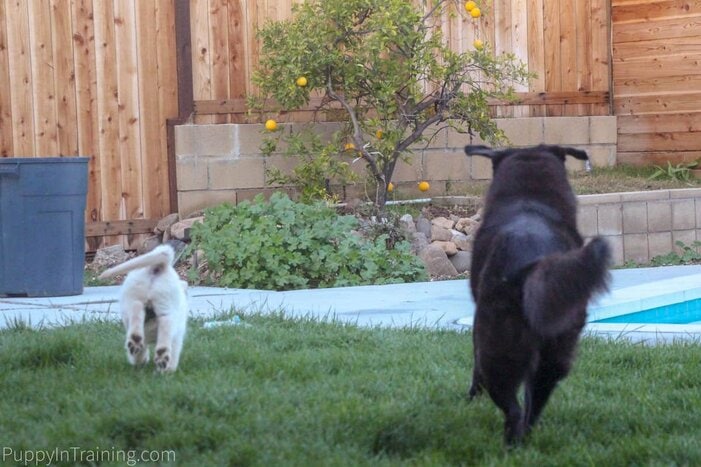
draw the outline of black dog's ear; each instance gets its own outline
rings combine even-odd
[[[474,155],[479,155],[491,158],[500,155],[501,151],[493,149],[487,146],[483,145],[467,145],[464,149],[465,153],[469,156]]]
[[[566,156],[570,155],[580,160],[587,161],[589,160],[588,154],[584,150],[580,150],[573,147],[554,145],[541,145],[537,148],[543,149],[557,156],[564,161]]]

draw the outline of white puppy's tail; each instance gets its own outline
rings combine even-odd
[[[175,255],[173,248],[170,245],[164,244],[159,246],[145,255],[139,256],[123,263],[108,269],[99,275],[99,278],[102,279],[129,272],[135,269],[145,268],[149,267],[154,275],[156,275],[163,271],[167,266],[172,265]]]

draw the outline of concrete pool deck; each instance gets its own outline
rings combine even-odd
[[[412,326],[436,329],[467,329],[471,325],[474,306],[466,279],[433,282],[288,291],[281,292],[207,287],[191,287],[189,291],[191,318],[213,319],[232,309],[239,313],[284,311],[288,316],[334,319],[362,326],[406,327]],[[631,313],[647,308],[701,297],[701,265],[613,270],[611,292],[590,305],[589,320],[602,319],[622,312]],[[0,297],[0,330],[21,321],[34,327],[60,326],[92,319],[119,320],[117,301],[119,286],[85,288],[83,295],[42,298],[26,298]],[[654,343],[685,339],[701,340],[701,325],[633,324],[615,324],[589,323],[586,329],[587,333]]]

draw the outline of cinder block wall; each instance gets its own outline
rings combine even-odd
[[[184,215],[225,201],[236,203],[262,192],[268,193],[275,189],[294,191],[294,187],[271,187],[266,181],[266,167],[276,167],[289,172],[294,166],[294,160],[277,153],[269,157],[262,156],[260,148],[265,136],[263,125],[253,124],[218,124],[214,125],[184,125],[176,127],[175,134],[178,202],[180,214]],[[461,195],[470,181],[491,178],[491,165],[487,159],[478,157],[466,157],[463,152],[464,145],[483,143],[478,139],[469,140],[467,136],[448,129],[440,132],[429,143],[415,146],[410,163],[399,161],[392,180],[397,189],[397,195],[407,198],[426,196],[416,188],[417,181],[426,180],[432,185],[428,196]],[[617,128],[615,116],[590,116],[584,117],[537,117],[498,119],[497,123],[514,146],[526,146],[544,143],[572,145],[587,150],[595,166],[610,166],[616,163]],[[329,136],[340,127],[338,123],[317,123],[314,130]],[[353,167],[364,176],[365,170],[362,161],[357,161]],[[349,197],[361,193],[364,188],[360,186],[348,190]],[[581,168],[581,163],[573,160],[568,163],[571,169]],[[283,132],[288,126],[300,124],[280,124]]]
[[[616,265],[622,265],[628,262],[646,263],[656,256],[681,251],[675,242],[680,241],[689,246],[696,240],[701,240],[701,189],[685,189],[591,195],[580,195],[578,221],[580,231],[587,237],[598,235],[605,236],[612,248]]]

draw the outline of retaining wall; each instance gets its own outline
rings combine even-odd
[[[184,215],[226,201],[236,203],[262,192],[268,193],[275,189],[294,191],[293,187],[271,187],[266,181],[266,168],[276,167],[289,172],[294,166],[294,160],[277,153],[269,157],[263,156],[259,150],[266,134],[261,124],[226,124],[206,125],[190,124],[175,127],[175,144],[179,214]],[[491,165],[488,159],[480,157],[466,157],[463,152],[464,144],[482,144],[478,137],[469,142],[469,137],[451,130],[443,130],[427,144],[414,146],[411,163],[399,162],[392,179],[398,197],[423,197],[416,187],[417,181],[426,180],[432,185],[428,196],[461,195],[470,181],[491,178]],[[504,130],[513,146],[528,146],[542,143],[571,145],[587,150],[595,166],[615,165],[617,135],[616,116],[586,116],[582,117],[534,117],[497,119],[498,126]],[[339,123],[317,123],[314,129],[328,136],[339,128]],[[361,184],[346,189],[348,197],[361,195],[364,188]],[[365,172],[362,161],[357,161],[353,167],[364,176]],[[568,164],[571,169],[581,168],[581,162],[571,160]],[[280,124],[282,131],[294,124]],[[350,161],[353,157],[341,155]]]

